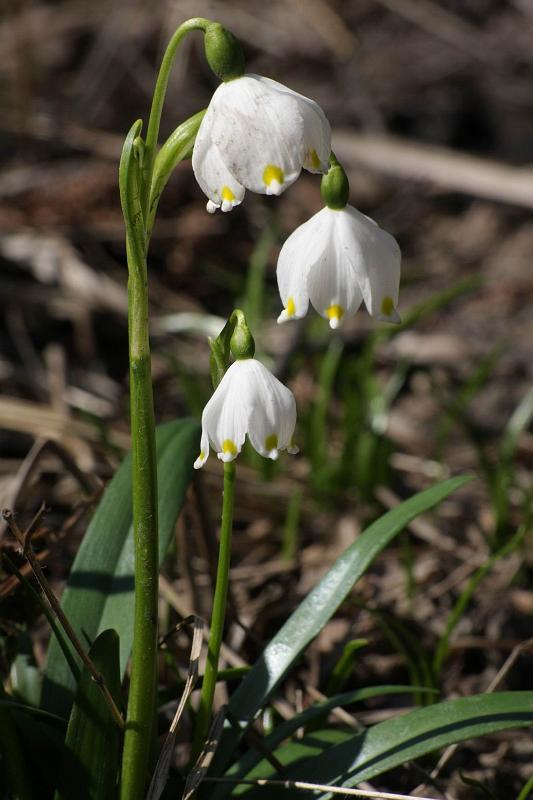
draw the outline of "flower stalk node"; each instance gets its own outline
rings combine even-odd
[[[245,69],[245,59],[241,45],[234,35],[220,24],[212,22],[206,27],[204,41],[206,59],[211,69],[222,81],[226,82],[242,76]]]

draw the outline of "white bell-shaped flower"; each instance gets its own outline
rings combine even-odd
[[[349,205],[339,210],[326,207],[294,231],[282,247],[277,266],[278,285],[284,309],[278,318],[278,323],[305,316],[310,300],[315,309],[328,320],[331,327],[336,330],[344,319],[354,315],[363,300],[369,313],[380,320],[399,323],[400,318],[396,310],[399,290],[401,253],[396,240],[373,221]]]
[[[278,458],[279,451],[286,449],[292,454],[299,451],[294,444],[293,437],[296,420],[296,408],[294,396],[263,364],[253,357],[234,361],[228,369],[203,411],[200,454],[194,464],[195,469],[202,467],[208,457],[210,445],[217,452],[218,458],[225,462],[235,459],[241,450],[247,434],[254,449],[263,456],[274,460]]]
[[[324,173],[328,171],[328,163],[331,147],[331,133],[330,126],[321,108],[313,101],[268,78],[250,74],[222,83],[214,93],[198,132],[193,150],[192,165],[197,181],[208,198],[207,209],[212,214],[218,207],[227,212],[242,202],[246,189],[263,194],[278,195],[297,179],[302,167],[311,172]]]

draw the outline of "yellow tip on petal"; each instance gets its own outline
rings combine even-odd
[[[338,304],[333,304],[326,309],[325,313],[330,322],[330,327],[337,328],[339,325],[344,313],[344,309]]]
[[[237,447],[233,441],[229,439],[225,439],[222,444],[222,450],[223,454],[227,454],[232,456],[236,456],[238,452]]]
[[[286,308],[286,312],[288,316],[289,317],[293,317],[296,312],[296,308],[294,300],[292,297],[289,297],[287,301]]]
[[[282,169],[274,165],[270,164],[265,167],[263,174],[263,181],[268,188],[273,183],[278,184],[280,187],[284,182],[284,173]]]
[[[389,296],[385,296],[382,301],[381,306],[381,312],[384,316],[389,317],[394,310],[394,304],[393,299]]]
[[[317,170],[321,167],[321,162],[316,150],[317,149],[312,149],[309,154],[309,157],[312,169]]]
[[[206,453],[202,450],[201,450],[199,455],[193,465],[194,469],[200,469],[204,464],[206,460]]]
[[[222,199],[226,201],[231,202],[235,201],[235,195],[233,191],[227,186],[226,185],[222,187],[221,194]]]
[[[271,434],[265,438],[264,446],[265,445],[265,450],[269,451],[277,449],[278,445],[278,436],[275,434]]]

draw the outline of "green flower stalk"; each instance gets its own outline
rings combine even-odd
[[[220,335],[212,344],[211,371],[215,392],[203,411],[200,454],[194,465],[197,469],[202,467],[207,459],[211,445],[224,465],[224,482],[219,555],[207,658],[193,746],[193,755],[197,756],[201,750],[208,733],[217,678],[220,649],[223,635],[229,576],[235,472],[235,462],[247,435],[252,445],[261,455],[276,460],[283,449],[296,453],[293,437],[296,420],[296,408],[293,393],[273,376],[262,363],[254,358],[255,344],[242,311],[237,309],[232,314]],[[231,354],[236,360],[229,366]]]
[[[283,449],[296,453],[293,437],[296,420],[296,408],[293,393],[282,384],[254,357],[255,345],[242,311],[235,310],[217,340],[212,342],[211,373],[215,391],[202,416],[202,433],[200,454],[194,466],[200,469],[208,458],[210,445],[217,451],[218,458],[224,462],[224,483],[219,556],[207,659],[193,745],[193,755],[198,756],[206,739],[211,718],[214,693],[217,680],[220,649],[223,635],[229,576],[234,494],[235,468],[234,460],[240,452],[247,435],[253,447],[262,455],[275,460]],[[236,360],[229,366],[231,354]]]
[[[162,111],[171,68],[179,45],[189,31],[200,30],[209,35],[211,60],[221,74],[225,68],[235,70],[240,50],[221,26],[202,18],[194,18],[182,24],[174,34],[165,53],[155,88],[145,142],[141,137],[142,122],[138,121],[132,127],[124,143],[119,172],[120,195],[126,228],[126,245],[129,276],[128,285],[128,308],[132,458],[133,521],[135,549],[135,613],[130,685],[121,779],[121,800],[140,800],[144,795],[150,754],[153,740],[152,731],[155,714],[159,561],[156,450],[149,336],[147,252],[159,197],[172,171],[180,160],[191,153],[203,112],[182,124],[156,154]],[[231,60],[232,47],[237,56]]]

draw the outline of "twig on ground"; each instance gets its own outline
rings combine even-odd
[[[256,786],[276,786],[283,789],[297,789],[318,792],[327,792],[333,794],[366,798],[370,798],[376,800],[410,800],[411,795],[377,791],[362,789],[358,789],[305,782],[296,780],[244,779],[239,779],[206,777],[203,781],[215,783],[221,783],[242,784]],[[418,800],[439,800],[436,798],[422,797]]]

